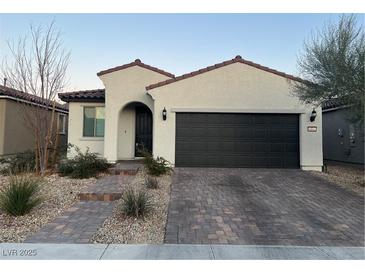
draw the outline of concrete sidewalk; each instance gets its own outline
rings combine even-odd
[[[103,244],[43,244],[29,243],[25,244],[19,243],[0,243],[0,260],[46,260],[55,259],[78,260],[106,260],[110,259],[121,260],[152,260],[173,259],[177,260],[186,259],[195,259],[204,260],[208,259],[217,260],[263,260],[267,259],[274,260],[330,260],[334,259],[345,260],[365,260],[365,248],[361,247],[328,247],[320,246],[316,247],[296,246],[258,246],[236,245],[186,245],[182,244],[178,245],[173,244],[155,245],[135,245],[113,244],[109,245]]]

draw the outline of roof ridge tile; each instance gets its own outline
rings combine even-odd
[[[156,72],[174,79],[175,75],[163,70],[156,67],[151,66],[144,63],[139,59],[136,59],[136,60],[130,63],[125,64],[108,69],[100,71],[97,74],[97,76],[100,76],[117,71],[125,69],[130,67],[137,66]]]
[[[219,68],[235,63],[240,63],[248,65],[265,71],[271,73],[278,75],[291,80],[301,82],[305,82],[305,80],[295,76],[264,66],[242,58],[239,54],[235,58],[211,65],[188,73],[177,76],[171,79],[166,80],[146,86],[146,90],[150,90],[159,87],[172,83],[185,79]]]

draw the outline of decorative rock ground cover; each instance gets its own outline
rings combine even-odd
[[[116,202],[113,215],[105,221],[103,225],[92,238],[92,243],[109,243],[107,244],[124,243],[132,244],[143,243],[158,244],[163,243],[164,238],[168,204],[169,202],[171,178],[170,176],[164,176],[159,179],[159,189],[147,189],[144,183],[144,173],[141,169],[136,175],[133,180],[124,185],[124,188],[131,187],[138,189],[144,189],[151,196],[154,206],[154,210],[147,216],[143,219],[138,219],[124,216],[121,211],[122,200]]]
[[[27,238],[24,242],[33,243],[89,243],[92,237],[102,225],[106,219],[112,215],[115,202],[113,202],[121,197],[125,187],[133,178],[133,176],[121,176],[113,175],[100,178],[95,183],[89,186],[78,193],[80,201],[67,210],[53,221],[44,226],[41,230]]]
[[[364,196],[364,189],[365,183],[364,168],[360,165],[349,164],[331,161],[327,161],[327,172],[311,172],[315,175],[325,179],[330,182],[352,191],[360,195]]]
[[[23,242],[26,237],[40,230],[44,226],[59,216],[78,201],[78,193],[79,193],[90,185],[96,182],[96,178],[84,179],[71,179],[64,177],[60,177],[57,175],[53,175],[46,177],[41,193],[45,198],[44,202],[33,210],[28,214],[24,216],[16,217],[9,216],[0,211],[0,242]],[[8,176],[0,176],[0,188],[8,183]]]
[[[25,216],[17,217],[12,217],[0,212],[0,242],[62,243],[86,243],[90,242],[101,243],[163,243],[170,189],[170,176],[160,177],[160,187],[156,189],[147,189],[144,183],[144,173],[140,164],[126,167],[128,172],[125,172],[125,164],[115,169],[115,175],[105,174],[97,180],[95,178],[80,180],[53,175],[46,177],[41,193],[45,201]],[[125,217],[120,210],[122,193],[129,187],[137,189],[145,189],[151,197],[155,209],[143,219],[137,219]],[[8,184],[8,177],[0,176],[0,188]]]

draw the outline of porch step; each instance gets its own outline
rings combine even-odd
[[[138,169],[126,169],[122,170],[114,168],[110,168],[109,171],[110,174],[115,175],[136,175],[138,173]]]
[[[81,201],[113,201],[117,200],[121,198],[123,193],[123,186],[135,178],[132,176],[115,175],[111,175],[98,179],[96,183],[90,186],[80,193],[79,192],[78,196]]]
[[[114,175],[136,175],[138,172],[143,166],[143,161],[141,160],[121,160],[123,161],[118,161],[115,165],[115,166],[109,169],[109,172]]]
[[[103,194],[99,193],[79,193],[78,196],[81,201],[114,201],[119,199],[122,197],[122,193],[107,193]]]

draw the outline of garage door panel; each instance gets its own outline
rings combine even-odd
[[[296,154],[299,149],[298,145],[296,144],[285,144],[285,152],[289,153],[291,152],[295,154]]]
[[[176,166],[231,167],[263,167],[296,168],[299,166],[299,142],[298,115],[286,114],[245,114],[233,113],[229,114],[221,113],[176,113],[176,157],[175,162]]]
[[[254,140],[266,140],[268,136],[268,132],[266,128],[262,127],[263,128],[254,128],[253,131],[253,136]]]

